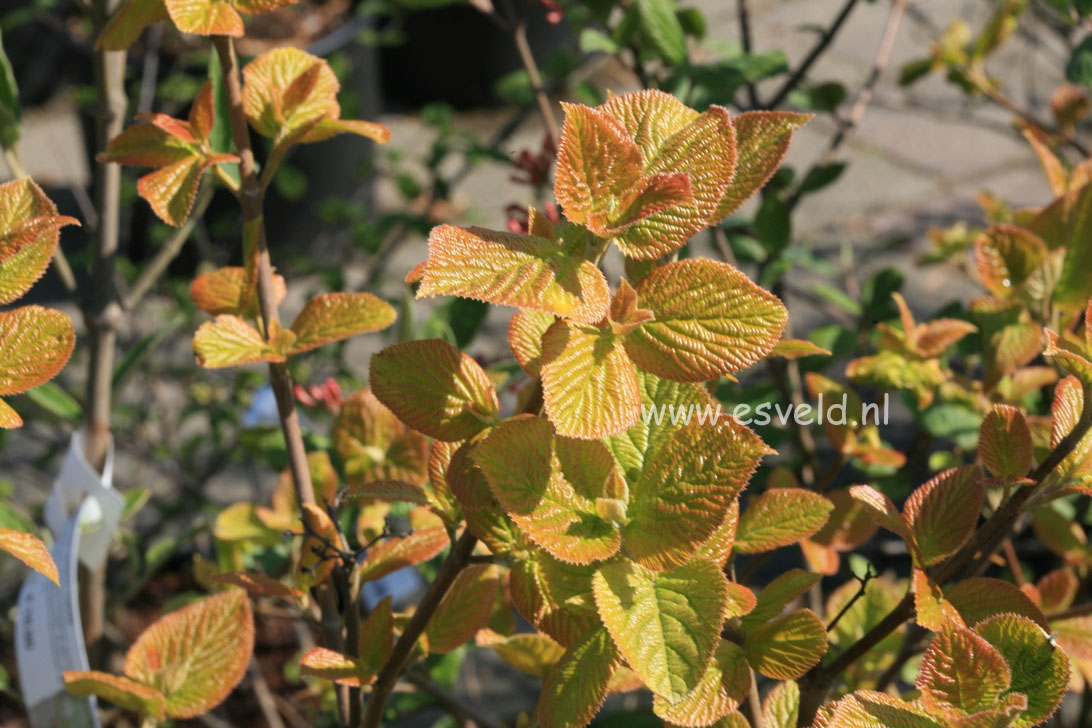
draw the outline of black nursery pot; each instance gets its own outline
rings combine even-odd
[[[404,42],[382,48],[380,55],[384,99],[413,109],[433,101],[442,101],[458,108],[475,108],[495,106],[501,102],[493,93],[494,84],[506,74],[522,67],[512,38],[487,16],[468,5],[452,5],[413,13],[404,22]],[[555,25],[546,22],[544,10],[531,5],[527,28],[528,40],[540,68],[549,52],[562,45],[572,45],[571,35],[565,23]]]

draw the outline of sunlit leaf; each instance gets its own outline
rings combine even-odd
[[[200,326],[194,334],[193,343],[194,352],[200,365],[207,368],[222,368],[260,362],[284,362],[284,354],[273,348],[252,325],[235,315],[222,314]]]
[[[948,721],[940,722],[944,718],[934,719],[925,709],[885,693],[863,690],[859,690],[838,701],[830,717],[824,724],[825,728],[946,728]]]
[[[1069,676],[1069,663],[1063,651],[1054,646],[1043,629],[1030,620],[1014,615],[998,615],[978,624],[974,630],[1001,653],[1012,672],[1011,684],[1006,693],[1027,695],[1028,707],[1015,723],[1016,728],[1024,728],[1041,723],[1057,709],[1065,692]]]
[[[828,515],[833,508],[833,503],[821,495],[798,488],[775,488],[766,491],[748,503],[741,516],[735,544],[736,551],[743,553],[758,553],[772,550],[798,541],[817,532],[826,523]]]
[[[498,587],[497,566],[478,564],[464,568],[457,576],[430,620],[427,629],[429,652],[441,654],[453,650],[469,640],[486,625],[492,612],[494,597]]]
[[[140,635],[126,653],[125,676],[157,688],[166,695],[166,714],[174,718],[189,718],[207,712],[224,700],[245,674],[254,647],[254,625],[249,602],[243,589],[231,589],[220,594],[200,600],[160,618]]]
[[[750,688],[750,671],[741,647],[731,642],[720,640],[714,652],[713,658],[696,688],[679,701],[673,705],[661,696],[654,696],[653,707],[655,714],[671,725],[687,728],[711,725],[728,714],[742,703]]]
[[[30,178],[0,184],[0,305],[8,304],[22,296],[45,273],[58,242],[60,227],[78,223],[75,219],[57,214],[56,206]]]
[[[33,306],[27,306],[0,313],[0,395],[16,394],[48,381],[60,371],[68,360],[75,345],[75,335],[72,323],[68,316],[60,311]]]
[[[289,46],[267,51],[243,68],[243,104],[248,119],[255,130],[264,136],[282,139],[291,134],[301,132],[324,117],[338,118],[341,111],[336,97],[341,86],[326,61],[297,48]]]
[[[516,669],[533,676],[543,678],[549,673],[565,654],[566,650],[546,635],[537,633],[511,635],[504,640],[490,645],[505,663]]]
[[[258,311],[257,288],[248,283],[246,269],[242,267],[224,267],[197,276],[192,282],[190,288],[191,297],[197,306],[210,315],[231,314],[246,318],[256,318]],[[274,304],[279,305],[285,298],[287,290],[284,278],[276,273],[273,277]]]
[[[313,677],[329,680],[342,685],[359,686],[363,683],[363,667],[360,660],[323,647],[314,647],[300,658],[300,674]]]
[[[987,641],[969,629],[951,628],[940,631],[926,648],[915,684],[928,699],[951,705],[972,713],[992,707],[1010,685],[1012,675],[1008,665],[1000,652]]]
[[[740,621],[745,632],[753,627],[780,615],[785,608],[804,594],[822,578],[817,574],[811,573],[798,569],[790,569],[774,579],[758,592],[756,606]]]
[[[636,373],[619,337],[608,328],[578,325],[559,320],[547,330],[542,339],[541,370],[546,414],[561,436],[595,439],[623,431],[639,419],[641,402]]]
[[[769,728],[795,728],[797,724],[800,704],[800,691],[796,682],[779,682],[767,695],[762,702],[763,724]]]
[[[98,671],[65,671],[63,677],[66,690],[71,694],[80,697],[97,696],[123,709],[129,710],[157,721],[162,721],[166,716],[166,698],[160,690],[129,678]]]
[[[763,187],[779,166],[787,151],[793,132],[812,118],[810,114],[790,112],[771,112],[751,111],[732,116],[731,121],[736,133],[737,160],[735,174],[724,195],[713,217],[713,222],[717,222],[732,214],[757,191]]]
[[[970,577],[945,587],[944,598],[956,607],[969,626],[973,627],[979,623],[993,616],[1003,614],[1013,614],[1030,619],[1046,630],[1048,623],[1043,613],[1027,595],[1017,585],[998,579],[983,577]]]
[[[916,618],[918,625],[927,629],[938,631],[942,629],[962,628],[966,626],[963,616],[953,603],[947,600],[939,585],[923,570],[916,567],[913,572],[912,582],[913,586]]]
[[[180,32],[201,35],[224,35],[238,37],[243,35],[244,29],[242,18],[230,0],[164,0],[171,19]]]
[[[371,388],[375,396],[409,426],[429,436],[448,441],[464,440],[497,420],[499,406],[493,385],[481,367],[471,358],[440,339],[430,339],[396,344],[384,349],[372,357],[370,365]]]
[[[597,512],[597,502],[602,499],[626,499],[625,486],[608,449],[600,442],[557,437],[548,419],[536,417],[524,417],[504,422],[475,448],[473,458],[486,477],[501,506],[533,541],[562,561],[584,564],[608,558],[618,551],[622,540],[617,524],[605,519]]]
[[[291,329],[297,337],[290,353],[296,354],[314,349],[329,343],[362,334],[381,330],[391,325],[396,317],[396,312],[390,304],[369,293],[331,293],[317,295],[310,299],[292,324]]]
[[[767,356],[779,338],[787,320],[787,311],[778,299],[749,280],[742,272],[727,264],[704,259],[688,259],[657,268],[638,284],[637,291],[641,305],[654,313],[655,319],[640,326],[625,338],[626,351],[637,366],[667,379],[693,382],[706,381],[746,367]]]
[[[1031,470],[1033,451],[1030,431],[1022,413],[1014,407],[1006,405],[994,405],[989,414],[984,418],[979,435],[979,453],[987,469],[995,476],[1007,478],[1021,478]]]
[[[696,560],[665,572],[653,572],[634,562],[622,560],[599,567],[592,581],[596,604],[601,617],[628,663],[654,693],[674,703],[683,698],[699,684],[718,642],[727,604],[727,580],[719,567],[712,562]]]
[[[974,465],[944,471],[914,491],[908,499],[904,507],[904,515],[925,566],[935,564],[958,549],[971,535],[978,520],[985,496],[985,489],[980,471]]]
[[[534,549],[529,558],[519,560],[511,570],[510,589],[514,607],[533,625],[563,646],[570,646],[589,628],[600,622],[592,595],[592,578],[595,567],[565,564],[553,558],[545,551]]]
[[[585,631],[566,652],[554,668],[549,672],[544,680],[538,703],[538,718],[542,728],[584,728],[599,709],[606,697],[609,681],[621,661],[619,652],[607,630],[599,624]]]
[[[392,537],[369,549],[359,568],[361,581],[373,581],[400,569],[427,561],[440,553],[449,543],[447,532],[442,526],[414,531],[404,536]]]
[[[40,573],[60,587],[57,567],[45,544],[35,535],[7,528],[0,528],[0,549],[14,556],[31,568]]]
[[[773,452],[750,430],[729,417],[715,425],[695,422],[675,432],[673,437],[655,451],[632,486],[627,525],[623,532],[624,545],[632,557],[649,567],[660,568],[685,562],[722,523],[735,497],[745,486],[762,456]]]
[[[745,634],[744,647],[748,662],[755,671],[773,679],[788,680],[796,679],[818,663],[827,650],[827,639],[826,630],[820,619],[810,610],[802,609],[753,627]]]
[[[476,228],[463,229],[450,225],[434,227],[429,237],[429,255],[417,296],[455,295],[495,304],[552,314],[585,324],[597,324],[606,314],[610,296],[606,280],[594,264],[570,253],[555,241],[544,238]]]

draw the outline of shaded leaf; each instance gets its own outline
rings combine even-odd
[[[300,674],[332,681],[341,685],[358,686],[362,684],[363,667],[358,659],[343,654],[323,647],[314,647],[301,657],[300,664]]]
[[[231,314],[245,318],[256,318],[258,313],[256,281],[248,281],[246,269],[242,267],[224,267],[197,276],[192,282],[190,288],[191,297],[197,306],[210,315]],[[278,306],[285,298],[287,290],[284,278],[276,273],[273,277],[274,305]]]
[[[65,688],[69,693],[78,697],[97,696],[123,709],[132,711],[157,721],[163,721],[166,715],[166,698],[160,690],[129,678],[98,671],[65,671],[63,677]]]
[[[750,688],[750,671],[741,648],[732,642],[720,640],[715,650],[713,658],[696,688],[682,699],[673,705],[660,696],[654,696],[653,707],[655,714],[671,725],[688,728],[712,725],[732,711],[741,704]]]
[[[904,515],[924,564],[932,565],[954,552],[970,537],[978,520],[985,496],[985,489],[979,469],[973,465],[944,471],[914,491],[908,499],[904,507]]]
[[[555,322],[555,317],[551,314],[534,311],[519,311],[509,320],[508,337],[509,345],[516,359],[525,372],[534,378],[540,376],[542,345],[542,338],[545,333]]]
[[[439,526],[415,531],[404,536],[392,537],[371,548],[360,564],[361,581],[373,581],[400,569],[427,561],[440,553],[450,543],[445,528]]]
[[[827,649],[826,629],[818,616],[805,608],[754,627],[744,636],[744,651],[752,668],[766,677],[783,680],[792,680],[802,675],[821,660]]]
[[[1032,621],[1015,615],[999,615],[976,625],[975,631],[1001,652],[1012,673],[1011,685],[1002,697],[1008,694],[1022,694],[1027,696],[1028,708],[1015,723],[1016,728],[1024,728],[1041,723],[1056,710],[1065,692],[1069,676],[1069,663],[1063,651],[1053,645],[1044,631]]]
[[[1031,470],[1033,451],[1030,431],[1022,413],[1014,407],[1007,405],[995,405],[983,420],[979,436],[979,453],[986,467],[994,476],[1006,478],[1021,478]]]
[[[479,564],[466,567],[460,572],[440,603],[428,624],[426,633],[430,652],[439,654],[450,652],[469,640],[489,621],[498,585],[497,566]]]
[[[424,493],[418,486],[427,476],[427,457],[428,442],[425,436],[402,423],[368,388],[354,394],[344,401],[333,428],[332,435],[335,450],[342,463],[342,468],[346,478],[354,488],[353,497],[365,497],[361,487],[372,481],[404,481],[418,492],[410,499],[419,502]]]

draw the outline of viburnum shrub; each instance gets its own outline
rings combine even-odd
[[[212,36],[219,68],[196,96],[187,120],[149,114],[110,142],[101,160],[150,167],[137,189],[163,221],[178,226],[191,217],[200,185],[217,182],[237,195],[242,213],[242,265],[201,274],[190,287],[195,304],[213,317],[193,334],[195,357],[207,369],[267,363],[289,461],[269,504],[237,503],[217,515],[215,561],[196,560],[193,574],[213,595],[165,616],[141,634],[127,652],[123,673],[67,672],[68,688],[139,713],[147,726],[212,710],[240,680],[252,656],[255,628],[248,598],[287,603],[321,634],[322,644],[300,657],[300,675],[318,680],[344,725],[378,728],[399,680],[426,685],[425,661],[471,642],[543,681],[536,720],[544,728],[587,725],[610,694],[648,689],[655,714],[672,726],[973,728],[1041,725],[1092,667],[1092,622],[1076,600],[1089,554],[1084,535],[1051,504],[1089,489],[1092,410],[1092,314],[1085,266],[1092,216],[1086,165],[1057,173],[1059,201],[985,233],[976,245],[978,269],[990,294],[973,304],[974,321],[946,316],[918,323],[898,295],[899,322],[877,326],[876,351],[853,359],[846,374],[862,391],[811,371],[805,380],[811,394],[844,395],[851,409],[870,388],[905,390],[918,408],[960,402],[982,415],[975,443],[947,453],[943,469],[911,493],[901,508],[873,484],[831,488],[843,461],[897,467],[907,461],[865,420],[823,424],[837,458],[830,476],[802,485],[785,466],[752,477],[775,452],[741,420],[720,410],[712,391],[759,361],[830,354],[812,342],[783,338],[789,314],[781,301],[727,262],[690,257],[689,240],[728,217],[772,178],[806,113],[695,111],[661,90],[612,95],[599,106],[567,105],[557,150],[554,192],[561,216],[529,210],[525,233],[439,225],[429,235],[428,257],[406,277],[419,297],[457,296],[513,309],[507,340],[520,368],[518,401],[501,409],[500,376],[442,339],[399,341],[371,357],[370,387],[346,396],[327,388],[300,398],[324,403],[335,417],[330,439],[305,445],[289,362],[320,346],[391,326],[396,310],[368,292],[319,294],[285,328],[278,317],[286,282],[273,272],[263,219],[263,197],[290,149],[347,132],[386,142],[382,125],[341,119],[337,82],[327,63],[292,47],[268,51],[241,68],[230,37],[242,34],[241,16],[287,2],[130,0],[99,38],[104,47],[124,48],[146,24],[168,17],[184,32]],[[881,526],[905,545],[907,581],[866,573],[821,598],[819,579],[839,574],[840,557],[872,539]],[[365,611],[364,584],[437,558],[425,595],[408,608],[387,597]],[[1032,583],[1017,560],[1009,538],[1030,516],[1041,537],[1066,563]],[[788,569],[760,589],[747,584],[766,554],[799,545],[810,570]],[[1034,416],[1029,395],[1058,379],[1054,368],[1028,365],[1042,353],[1068,375],[1054,386],[1051,416]],[[38,211],[20,239],[56,239],[60,218]],[[958,350],[969,341],[980,341],[983,374],[959,364]],[[279,569],[258,555],[289,540],[290,562]],[[1003,547],[1012,580],[981,576]],[[270,140],[259,172],[250,131]],[[393,534],[387,517],[398,508],[412,530]],[[914,683],[914,693],[894,694],[898,680]],[[536,629],[517,632],[514,611]],[[661,4],[637,2],[651,18]],[[737,576],[737,557],[751,560]]]
[[[32,180],[22,179],[0,185],[0,305],[7,306],[21,298],[46,271],[59,241],[60,229],[65,225],[80,224],[74,218],[58,215],[56,206]],[[0,395],[6,396],[24,392],[51,379],[65,366],[75,345],[75,332],[71,321],[65,313],[30,304],[0,313]],[[0,528],[0,549],[15,556],[56,583],[58,579],[57,567],[42,541],[34,535],[10,528]],[[16,428],[23,424],[22,417],[7,403],[0,399],[0,428]]]

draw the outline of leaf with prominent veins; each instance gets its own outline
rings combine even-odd
[[[390,304],[369,293],[330,293],[318,295],[310,299],[294,321],[291,327],[296,339],[289,354],[296,354],[311,350],[332,342],[342,340],[356,335],[378,331],[390,326],[396,318],[396,312]]]
[[[585,564],[609,558],[619,550],[621,538],[617,526],[597,513],[598,499],[616,499],[625,504],[625,485],[608,449],[600,442],[558,437],[548,419],[526,416],[504,422],[474,449],[473,459],[486,477],[501,506],[524,532],[536,543],[562,561]]]
[[[666,379],[691,382],[707,381],[748,366],[768,355],[780,337],[787,320],[787,311],[779,299],[756,285],[741,272],[728,264],[702,259],[688,259],[657,268],[641,281],[636,289],[641,306],[652,311],[654,318],[628,334],[625,340],[626,351],[637,366]]]
[[[51,555],[42,540],[33,534],[6,528],[0,528],[0,551],[4,551],[20,560],[25,564],[47,578],[55,584],[60,587],[57,567]]]
[[[285,358],[284,353],[279,351],[269,342],[250,324],[237,316],[229,314],[222,314],[200,326],[194,334],[193,349],[199,364],[207,368],[220,368],[260,362],[283,362]]]
[[[475,228],[465,229],[442,224],[433,229],[429,237],[429,255],[417,296],[453,295],[555,315],[580,323],[596,324],[606,315],[610,297],[606,279],[593,263],[567,253],[556,241],[539,237]]]
[[[721,569],[711,561],[695,560],[669,571],[654,572],[632,561],[622,560],[603,565],[593,576],[592,585],[599,614],[628,664],[654,693],[673,704],[682,699],[700,684],[718,643],[728,604],[728,582]]]
[[[641,402],[636,372],[622,345],[622,340],[609,329],[558,321],[547,330],[542,339],[541,370],[545,411],[560,435],[585,439],[595,439],[624,431],[639,419]]]
[[[744,488],[762,456],[773,453],[756,434],[731,418],[723,418],[718,425],[694,422],[678,430],[646,460],[636,481],[632,485],[627,524],[623,532],[624,546],[632,557],[648,567],[661,568],[684,563],[722,523],[738,493]]]
[[[717,223],[733,213],[749,198],[762,188],[778,168],[788,149],[793,132],[811,119],[813,115],[804,113],[751,111],[733,116],[730,121],[735,131],[736,145],[736,162],[734,175],[710,222]]]
[[[743,553],[758,553],[768,551],[794,543],[815,533],[825,525],[828,515],[833,508],[833,503],[820,494],[798,488],[773,488],[763,493],[749,503],[741,514],[735,546],[736,551]]]
[[[611,678],[620,665],[621,658],[618,650],[607,631],[602,625],[595,625],[584,632],[566,652],[544,679],[537,710],[538,719],[542,728],[582,728],[587,725],[606,699]]]

